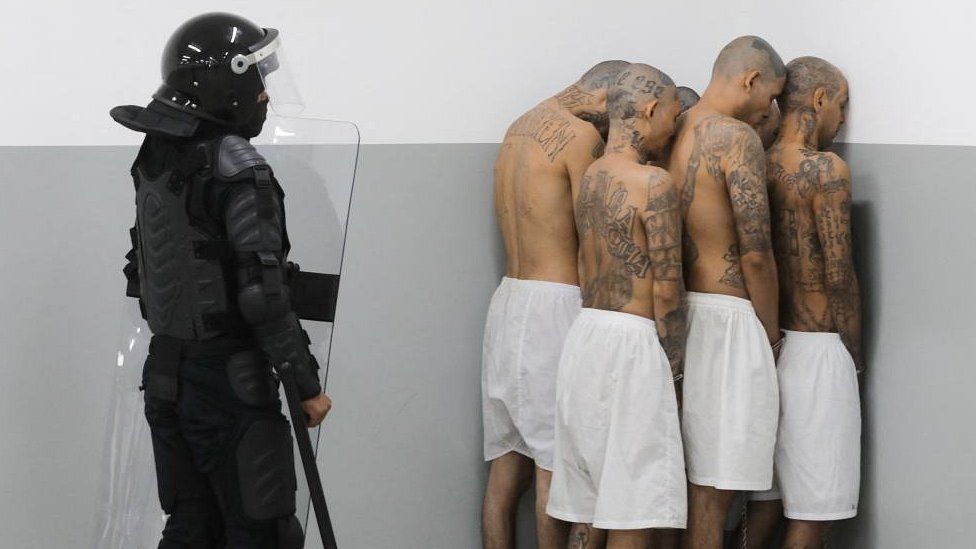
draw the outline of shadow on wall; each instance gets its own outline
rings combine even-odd
[[[875,480],[875,458],[869,434],[873,427],[871,408],[865,400],[869,397],[864,384],[870,377],[870,368],[876,353],[878,319],[881,314],[881,304],[878,296],[882,295],[881,278],[876,270],[881,261],[878,255],[878,222],[875,204],[864,199],[856,200],[858,196],[876,196],[879,184],[874,173],[858,171],[854,181],[854,200],[852,204],[851,221],[854,259],[862,296],[863,348],[868,371],[867,377],[858,378],[861,384],[862,444],[860,501],[858,507],[858,518],[838,523],[831,540],[838,547],[854,547],[868,538],[870,532],[874,531],[873,514],[865,512],[876,504],[871,497]],[[832,149],[843,158],[849,159],[847,144],[838,144]]]

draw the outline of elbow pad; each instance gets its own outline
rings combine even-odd
[[[238,266],[238,304],[242,317],[249,325],[261,349],[276,366],[288,361],[294,368],[300,396],[304,401],[321,393],[317,372],[318,366],[308,347],[309,341],[290,305],[290,294],[285,278],[285,239],[283,206],[276,191],[269,167],[250,145],[239,138],[228,137],[221,144],[219,174],[229,181],[237,181],[225,205],[224,214],[227,236],[236,255]]]
[[[270,358],[274,364],[289,362],[295,369],[300,398],[304,400],[318,395],[321,391],[321,386],[318,380],[318,366],[317,362],[308,349],[309,342],[306,334],[300,325],[297,317],[292,311],[284,315],[259,324],[252,325],[252,330],[258,341],[261,348]]]
[[[290,297],[287,285],[283,285],[278,292],[269,292],[260,278],[240,287],[238,295],[238,305],[242,316],[248,324],[261,324],[283,316],[290,311]]]

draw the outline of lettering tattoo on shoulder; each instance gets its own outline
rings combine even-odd
[[[556,98],[558,103],[562,108],[569,109],[592,104],[596,102],[596,96],[582,89],[578,86],[574,84],[557,94]]]
[[[547,156],[550,162],[554,162],[556,158],[562,151],[576,136],[570,121],[565,119],[561,114],[549,108],[543,107],[537,107],[516,120],[509,131],[509,136],[525,137],[533,140],[540,145]]]

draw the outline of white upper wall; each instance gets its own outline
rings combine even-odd
[[[620,58],[656,65],[678,81],[701,91],[707,83],[713,58],[726,42],[740,34],[758,34],[768,39],[786,60],[809,53],[826,58],[846,72],[851,83],[851,108],[845,142],[976,145],[976,115],[969,105],[976,78],[973,66],[976,8],[972,2],[885,0],[794,2],[767,0],[689,1],[656,2],[619,0],[585,1],[494,0],[360,1],[239,0],[209,2],[206,9],[233,10],[264,26],[279,27],[310,114],[353,121],[359,125],[364,143],[498,142],[512,118],[569,83],[599,59]],[[3,53],[0,99],[7,109],[0,121],[0,145],[96,145],[137,143],[137,135],[113,124],[106,113],[114,104],[144,104],[159,83],[158,58],[167,36],[180,22],[204,9],[199,1],[173,0],[165,3],[98,0],[83,2],[36,0],[8,5],[0,38]]]

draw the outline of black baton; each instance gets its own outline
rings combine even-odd
[[[308,432],[306,416],[302,408],[293,366],[289,363],[285,362],[276,368],[283,386],[290,413],[291,421],[295,435],[309,490],[324,549],[338,549],[331,520],[329,515],[316,461]]]

